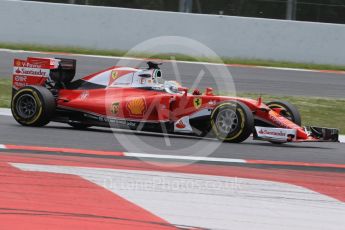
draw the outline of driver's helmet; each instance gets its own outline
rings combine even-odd
[[[164,88],[166,92],[173,94],[179,93],[179,87],[181,87],[180,83],[179,83],[176,81],[165,81],[164,84]]]

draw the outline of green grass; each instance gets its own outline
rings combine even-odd
[[[177,60],[188,61],[200,61],[217,63],[222,62],[229,64],[257,65],[264,66],[276,67],[295,68],[311,69],[322,70],[340,70],[345,71],[345,66],[328,65],[324,64],[306,63],[299,63],[279,61],[251,59],[231,58],[224,57],[220,60],[216,58],[208,57],[194,57],[186,55],[176,54],[164,54],[142,53],[135,53],[125,54],[128,52],[121,50],[96,50],[79,47],[48,46],[31,44],[0,43],[0,48],[4,48],[18,50],[34,51],[51,52],[73,53],[76,54],[102,55],[107,56],[126,56],[142,58],[150,58],[165,59],[170,60],[172,56]]]
[[[10,107],[11,95],[12,89],[11,84],[11,80],[4,79],[0,79],[0,108],[8,108]]]
[[[274,100],[283,100],[288,101],[292,103],[298,107],[301,113],[303,121],[303,125],[309,125],[339,128],[344,135],[345,133],[345,123],[344,119],[345,109],[345,99],[318,98],[312,97],[282,96],[262,95],[263,101],[268,102]],[[10,108],[11,92],[11,80],[0,79],[0,107]],[[241,93],[236,96],[252,98],[255,99],[258,97],[258,94],[250,93]]]

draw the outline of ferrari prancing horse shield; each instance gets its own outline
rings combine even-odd
[[[112,105],[112,106],[111,110],[112,114],[116,115],[119,111],[120,103],[118,102],[114,102]]]
[[[193,104],[196,109],[199,109],[201,107],[202,103],[202,99],[198,97],[193,99]]]

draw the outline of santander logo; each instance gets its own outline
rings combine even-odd
[[[18,67],[14,69],[14,74],[21,75],[38,76],[47,76],[49,74],[49,70],[45,69],[29,68],[22,67]]]
[[[287,134],[282,131],[277,132],[265,130],[261,129],[258,133],[262,135],[266,135],[279,136],[283,136],[285,137],[286,135]]]

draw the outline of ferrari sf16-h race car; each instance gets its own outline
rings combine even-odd
[[[17,122],[25,126],[44,126],[51,121],[65,123],[77,129],[85,129],[92,126],[110,127],[149,131],[212,137],[217,138],[221,141],[238,143],[244,141],[252,135],[254,139],[263,140],[275,143],[298,142],[338,142],[338,136],[339,130],[330,128],[312,127],[301,127],[301,117],[296,107],[285,101],[275,101],[264,104],[260,98],[256,100],[244,98],[213,95],[213,88],[207,88],[203,94],[197,90],[189,94],[189,89],[181,86],[177,81],[163,81],[163,76],[158,63],[148,62],[148,68],[113,67],[77,80],[73,81],[76,71],[76,60],[61,58],[42,58],[28,57],[27,60],[14,59],[13,78],[13,93],[11,107],[13,116]]]

